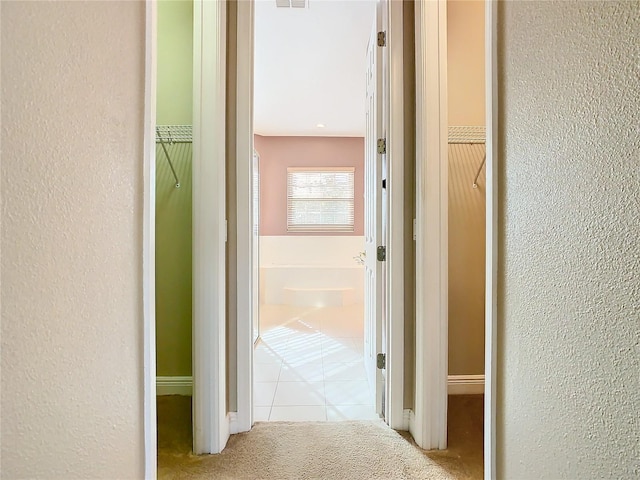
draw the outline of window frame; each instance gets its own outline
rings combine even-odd
[[[287,167],[286,186],[286,229],[287,233],[337,233],[342,234],[355,232],[355,176],[356,170],[354,166],[331,166],[327,167],[307,166],[302,167]],[[296,225],[291,222],[293,209],[292,205],[292,201],[297,199],[291,193],[291,189],[292,183],[291,178],[294,173],[347,173],[351,175],[351,196],[347,197],[325,198],[321,197],[313,198],[299,198],[298,200],[329,201],[350,201],[351,211],[351,224],[332,224],[326,223],[304,224]]]

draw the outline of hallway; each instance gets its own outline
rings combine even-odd
[[[434,479],[479,480],[483,478],[482,441],[483,396],[449,396],[449,449],[441,451],[423,451],[415,447],[408,432],[395,432],[379,421],[321,422],[289,423],[258,423],[251,432],[232,436],[225,450],[219,455],[197,456],[191,455],[191,398],[183,396],[158,397],[158,479],[269,479],[280,480],[319,479],[326,480],[347,478],[351,480],[388,479]]]

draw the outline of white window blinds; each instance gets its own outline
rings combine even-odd
[[[303,167],[288,167],[287,172],[287,230],[293,232],[316,232],[321,231],[344,232],[354,232],[354,167],[309,168]]]

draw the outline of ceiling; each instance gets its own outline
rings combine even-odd
[[[375,17],[375,0],[309,0],[307,8],[277,8],[275,0],[258,0],[255,4],[255,70],[254,111],[255,133],[262,135],[315,136],[365,136],[365,92],[366,50]]]

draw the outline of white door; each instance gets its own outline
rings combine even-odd
[[[252,240],[251,247],[252,253],[251,264],[252,274],[251,278],[252,286],[252,291],[251,300],[252,306],[251,311],[253,331],[252,334],[252,339],[254,343],[258,340],[260,334],[259,325],[259,236],[260,214],[260,192],[259,159],[259,154],[253,148],[252,165],[252,182],[251,186],[252,194],[252,210],[251,214],[252,220]]]
[[[383,181],[386,177],[385,172],[386,154],[378,153],[378,140],[385,138],[383,98],[383,80],[382,69],[383,47],[378,47],[378,33],[381,29],[381,16],[378,9],[367,48],[366,99],[365,168],[365,271],[364,346],[365,366],[370,387],[374,393],[376,412],[384,417],[384,398],[385,392],[383,371],[377,368],[377,355],[383,352],[383,316],[385,308],[384,301],[385,296],[384,285],[384,261],[378,261],[379,248],[385,246],[385,237],[383,215]]]

